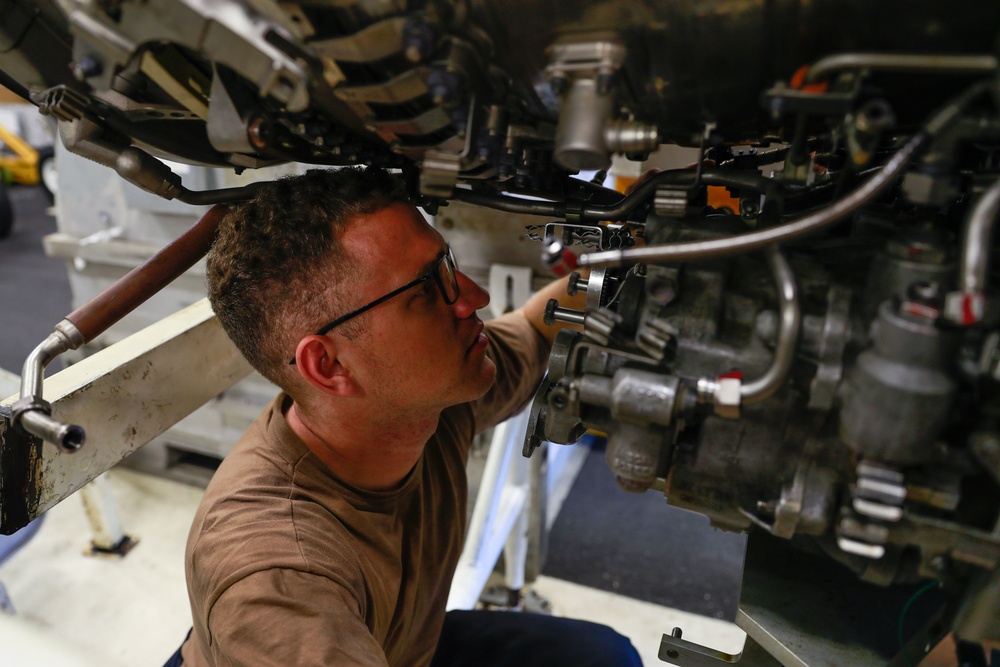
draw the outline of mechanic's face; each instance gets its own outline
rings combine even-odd
[[[496,367],[486,356],[486,340],[476,311],[489,303],[489,295],[460,271],[458,275],[459,297],[453,304],[447,304],[435,280],[426,280],[374,308],[364,315],[369,321],[354,342],[359,352],[355,370],[359,380],[372,397],[384,401],[387,408],[439,409],[478,398],[485,394],[495,379]],[[342,239],[346,249],[360,259],[365,277],[357,291],[358,306],[380,297],[424,275],[446,251],[447,245],[439,233],[427,224],[413,206],[396,204],[349,224]]]

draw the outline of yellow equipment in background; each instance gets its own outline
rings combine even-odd
[[[0,124],[0,141],[2,145],[0,149],[0,170],[3,174],[3,180],[8,183],[12,182],[27,185],[36,185],[40,183],[40,163],[39,152],[18,136]]]

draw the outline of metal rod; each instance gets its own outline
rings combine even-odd
[[[910,54],[849,53],[830,56],[817,61],[809,70],[804,83],[809,84],[830,78],[830,76],[841,71],[851,70],[922,71],[926,72],[979,74],[992,72],[998,68],[998,59],[990,55],[944,55]]]
[[[22,372],[21,395],[12,407],[12,420],[29,433],[57,445],[67,452],[76,451],[83,446],[86,436],[81,426],[60,423],[50,417],[51,408],[43,398],[44,369],[58,355],[91,341],[182,274],[208,252],[214,240],[219,224],[228,211],[228,207],[216,205],[200,218],[196,224],[149,259],[62,320],[55,329],[26,359]]]
[[[763,401],[773,395],[783,384],[792,366],[801,324],[801,314],[794,275],[788,263],[776,245],[766,248],[766,258],[776,284],[780,308],[780,324],[776,347],[771,365],[761,377],[753,381],[742,385],[740,389],[742,404],[751,404]]]
[[[640,262],[649,263],[695,261],[742,253],[785,241],[817,231],[850,215],[884,191],[902,171],[916,152],[930,139],[925,133],[919,133],[900,149],[881,171],[849,195],[827,208],[806,215],[792,222],[779,226],[726,238],[655,246],[626,250],[614,250],[583,255],[578,259],[581,266],[600,267],[613,266],[628,262]]]
[[[959,285],[961,292],[968,294],[984,292],[986,288],[989,259],[992,248],[992,239],[994,228],[1000,214],[1000,180],[996,180],[980,197],[971,211],[963,231],[962,249],[960,263]]]
[[[764,194],[766,200],[772,200],[781,189],[781,184],[758,174],[722,169],[707,170],[701,173],[700,181],[696,179],[696,170],[681,169],[659,172],[644,182],[633,192],[612,205],[602,206],[594,205],[581,207],[579,215],[582,222],[625,221],[634,209],[652,197],[658,187],[665,185],[681,187],[692,187],[696,185],[715,185],[752,190]],[[512,213],[565,218],[567,210],[566,202],[534,201],[511,196],[485,193],[459,189],[454,192],[454,200]]]
[[[146,261],[131,271],[95,297],[66,317],[82,334],[84,344],[91,341],[182,274],[206,254],[213,243],[219,224],[228,211],[228,207],[216,204],[193,226]]]

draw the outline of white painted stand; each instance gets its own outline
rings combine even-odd
[[[527,533],[530,491],[530,462],[520,455],[530,407],[495,428],[463,551],[453,579],[446,609],[472,609],[478,600],[497,562],[502,549],[506,551],[506,577],[508,587],[519,589],[524,585],[524,574],[528,543]]]

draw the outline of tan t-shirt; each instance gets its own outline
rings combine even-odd
[[[341,482],[290,429],[283,416],[291,400],[281,393],[253,424],[216,471],[197,512],[188,541],[185,561],[194,632],[182,648],[186,667],[243,665],[257,667],[329,666],[416,667],[430,663],[442,627],[450,583],[463,544],[467,501],[466,459],[474,434],[516,413],[529,400],[544,371],[547,347],[522,315],[514,313],[488,323],[489,355],[498,366],[497,383],[483,399],[444,410],[438,428],[416,465],[397,489],[384,492],[365,492]]]

